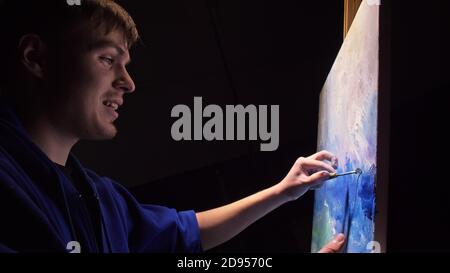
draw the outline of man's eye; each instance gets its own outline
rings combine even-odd
[[[101,60],[109,65],[111,65],[115,62],[114,61],[112,58],[106,57],[100,57]]]

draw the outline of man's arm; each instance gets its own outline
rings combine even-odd
[[[326,151],[322,151],[307,158],[299,158],[294,165],[286,177],[279,183],[267,189],[228,205],[200,213],[197,213],[197,219],[200,227],[200,231],[203,249],[207,250],[224,243],[238,234],[250,225],[270,212],[283,204],[297,199],[305,193],[311,188],[315,188],[321,186],[329,177],[330,173],[334,173],[337,166],[337,160],[334,155]],[[324,162],[326,160],[330,162]]]

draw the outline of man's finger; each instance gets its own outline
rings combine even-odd
[[[342,234],[338,234],[333,241],[332,241],[322,248],[319,252],[320,253],[339,253],[344,245],[345,240],[345,236]]]
[[[319,172],[312,174],[309,178],[311,182],[311,186],[310,189],[316,189],[321,187],[325,181],[329,179],[330,175],[330,173],[326,171],[323,171]]]
[[[301,166],[306,170],[324,170],[329,172],[332,173],[336,171],[331,165],[326,163],[322,161],[312,159],[308,158],[304,158],[301,162]]]
[[[335,156],[330,152],[325,150],[321,151],[320,151],[308,157],[308,158],[316,160],[327,160],[331,161],[331,158]]]
[[[319,161],[327,160],[331,162],[337,160],[336,156],[332,153],[328,151],[324,150],[323,151],[317,152],[317,153],[310,156],[308,158],[316,160],[321,160]]]
[[[330,161],[332,166],[336,169],[338,166],[338,160],[336,156],[332,153],[328,151],[324,150],[308,157],[310,159],[317,160],[321,161],[326,160]]]

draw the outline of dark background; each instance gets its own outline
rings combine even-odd
[[[119,1],[137,21],[144,43],[133,51],[131,71],[137,86],[137,92],[127,98],[118,123],[120,133],[115,140],[108,142],[83,142],[74,151],[86,166],[127,186],[141,202],[159,204],[180,209],[203,210],[226,204],[277,183],[285,176],[297,157],[314,153],[316,148],[319,94],[343,41],[343,1],[231,0],[209,1],[166,0],[162,1]],[[446,38],[449,33],[444,22],[448,11],[444,6],[445,1],[394,1],[386,5],[390,15],[389,32],[389,74],[392,106],[381,110],[389,113],[391,123],[390,130],[388,242],[388,252],[447,250],[449,241],[448,169],[445,149],[448,139],[442,135],[448,124],[447,117],[448,68]],[[174,142],[169,131],[175,119],[170,117],[171,109],[178,104],[193,105],[193,96],[202,96],[204,104],[280,105],[280,146],[276,152],[259,152],[259,142]],[[223,252],[308,252],[310,248],[314,194],[310,192],[297,201],[283,206],[259,221],[229,242],[213,250]]]

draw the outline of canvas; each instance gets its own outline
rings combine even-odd
[[[377,133],[379,66],[379,6],[372,1],[364,0],[361,5],[340,51],[330,72],[321,93],[320,101],[318,150],[327,150],[335,154],[339,160],[339,166],[338,173],[352,171],[359,168],[364,172],[360,175],[353,175],[341,177],[327,181],[324,186],[315,192],[312,245],[312,251],[316,252],[334,237],[337,233],[344,233],[348,239],[344,251],[357,253],[372,252],[375,232],[375,217],[376,203],[375,192],[377,168]]]

